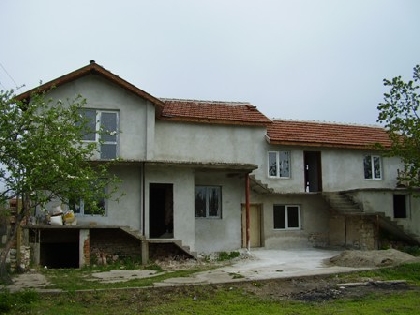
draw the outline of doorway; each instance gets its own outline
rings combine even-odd
[[[305,180],[304,187],[306,192],[322,192],[322,182],[321,159],[321,151],[304,151],[304,176]]]
[[[173,228],[173,184],[150,183],[150,206],[149,210],[150,216],[149,222],[150,232],[150,238],[156,238],[171,239],[174,237]]]
[[[250,206],[250,246],[253,248],[262,246],[261,241],[261,206],[254,204]],[[242,247],[245,248],[247,247],[246,240],[246,210],[245,205],[242,205]]]

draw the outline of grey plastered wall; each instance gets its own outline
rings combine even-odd
[[[145,222],[149,222],[150,200],[150,184],[152,183],[173,184],[173,206],[174,216],[173,220],[174,224],[174,239],[183,241],[183,245],[188,245],[193,252],[195,249],[195,226],[194,179],[194,170],[187,167],[163,165],[151,165],[145,164]],[[146,237],[149,237],[150,233],[149,225],[146,223],[145,230]]]
[[[210,218],[195,218],[195,226],[196,250],[200,253],[206,253],[238,250],[241,246],[241,203],[244,198],[245,190],[244,177],[240,175],[230,177],[228,173],[219,171],[203,172],[196,171],[195,180],[196,185],[210,185],[221,186],[222,190],[222,219]]]
[[[107,213],[104,215],[97,215],[77,216],[77,220],[78,224],[85,224],[112,225],[129,226],[134,230],[141,231],[141,210],[142,206],[141,197],[141,169],[139,165],[118,165],[112,167],[110,171],[118,177],[121,181],[119,184],[119,191],[113,197],[106,201],[107,203]],[[114,199],[120,197],[118,201]]]
[[[119,111],[120,118],[119,121],[121,134],[119,136],[119,151],[121,159],[130,160],[144,160],[148,157],[153,156],[154,132],[155,117],[154,112],[154,106],[138,96],[115,85],[98,75],[89,75],[66,84],[49,92],[48,96],[56,100],[60,99],[64,101],[68,98],[70,100],[79,95],[86,99],[87,103],[85,107],[100,110],[114,110]]]
[[[257,158],[260,167],[254,171],[256,178],[260,180],[278,193],[297,193],[304,192],[304,151],[321,151],[322,190],[326,192],[329,191],[341,191],[364,188],[395,188],[397,181],[398,169],[403,169],[400,159],[396,158],[382,157],[382,179],[378,180],[368,180],[364,179],[363,159],[365,155],[378,155],[378,152],[366,150],[356,150],[307,147],[274,146],[267,143],[259,150]],[[290,169],[291,175],[289,179],[268,178],[268,151],[281,151],[279,150],[291,151],[290,161],[291,165]]]
[[[296,195],[292,194],[264,195],[258,195],[252,194],[251,199],[252,203],[262,204],[263,212],[263,233],[262,237],[264,247],[271,249],[280,249],[303,248],[318,246],[328,246],[330,210],[328,206],[319,194],[300,194]],[[300,211],[301,228],[296,230],[290,230],[274,229],[273,216],[273,205],[300,205]]]
[[[351,193],[356,201],[361,204],[365,212],[381,212],[392,220],[403,226],[406,232],[417,235],[417,238],[420,242],[420,197],[414,194],[410,194],[407,190],[401,189],[396,189],[392,190],[358,190]],[[394,194],[401,194],[406,195],[406,218],[394,218],[393,197]]]
[[[192,123],[161,121],[156,121],[155,144],[155,159],[159,160],[174,161],[182,161],[208,163],[220,162],[225,163],[252,164],[258,164],[257,158],[261,145],[265,140],[265,127],[230,125],[210,124],[202,123]]]

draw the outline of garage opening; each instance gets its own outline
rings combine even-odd
[[[51,230],[44,230],[41,232],[40,247],[40,265],[52,269],[79,268],[79,230],[77,229],[72,230],[68,229],[53,229]]]

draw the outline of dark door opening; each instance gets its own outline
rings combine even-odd
[[[305,184],[304,182],[306,192],[322,192],[322,183],[321,160],[321,151],[304,151],[304,172]]]
[[[150,183],[150,219],[149,221],[150,225],[150,238],[163,238],[168,239],[173,238],[173,184]]]
[[[406,210],[406,195],[393,195],[393,204],[394,218],[405,218],[407,217]]]

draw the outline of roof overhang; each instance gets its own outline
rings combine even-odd
[[[36,88],[27,91],[16,96],[15,99],[19,101],[24,101],[29,102],[32,94],[36,92],[42,93],[47,91],[53,88],[56,88],[85,76],[90,75],[99,75],[110,81],[120,87],[150,102],[156,106],[160,114],[162,110],[164,105],[164,104],[161,100],[138,88],[132,84],[118,76],[112,73],[96,63],[92,59],[89,64],[79,69],[43,84]]]

